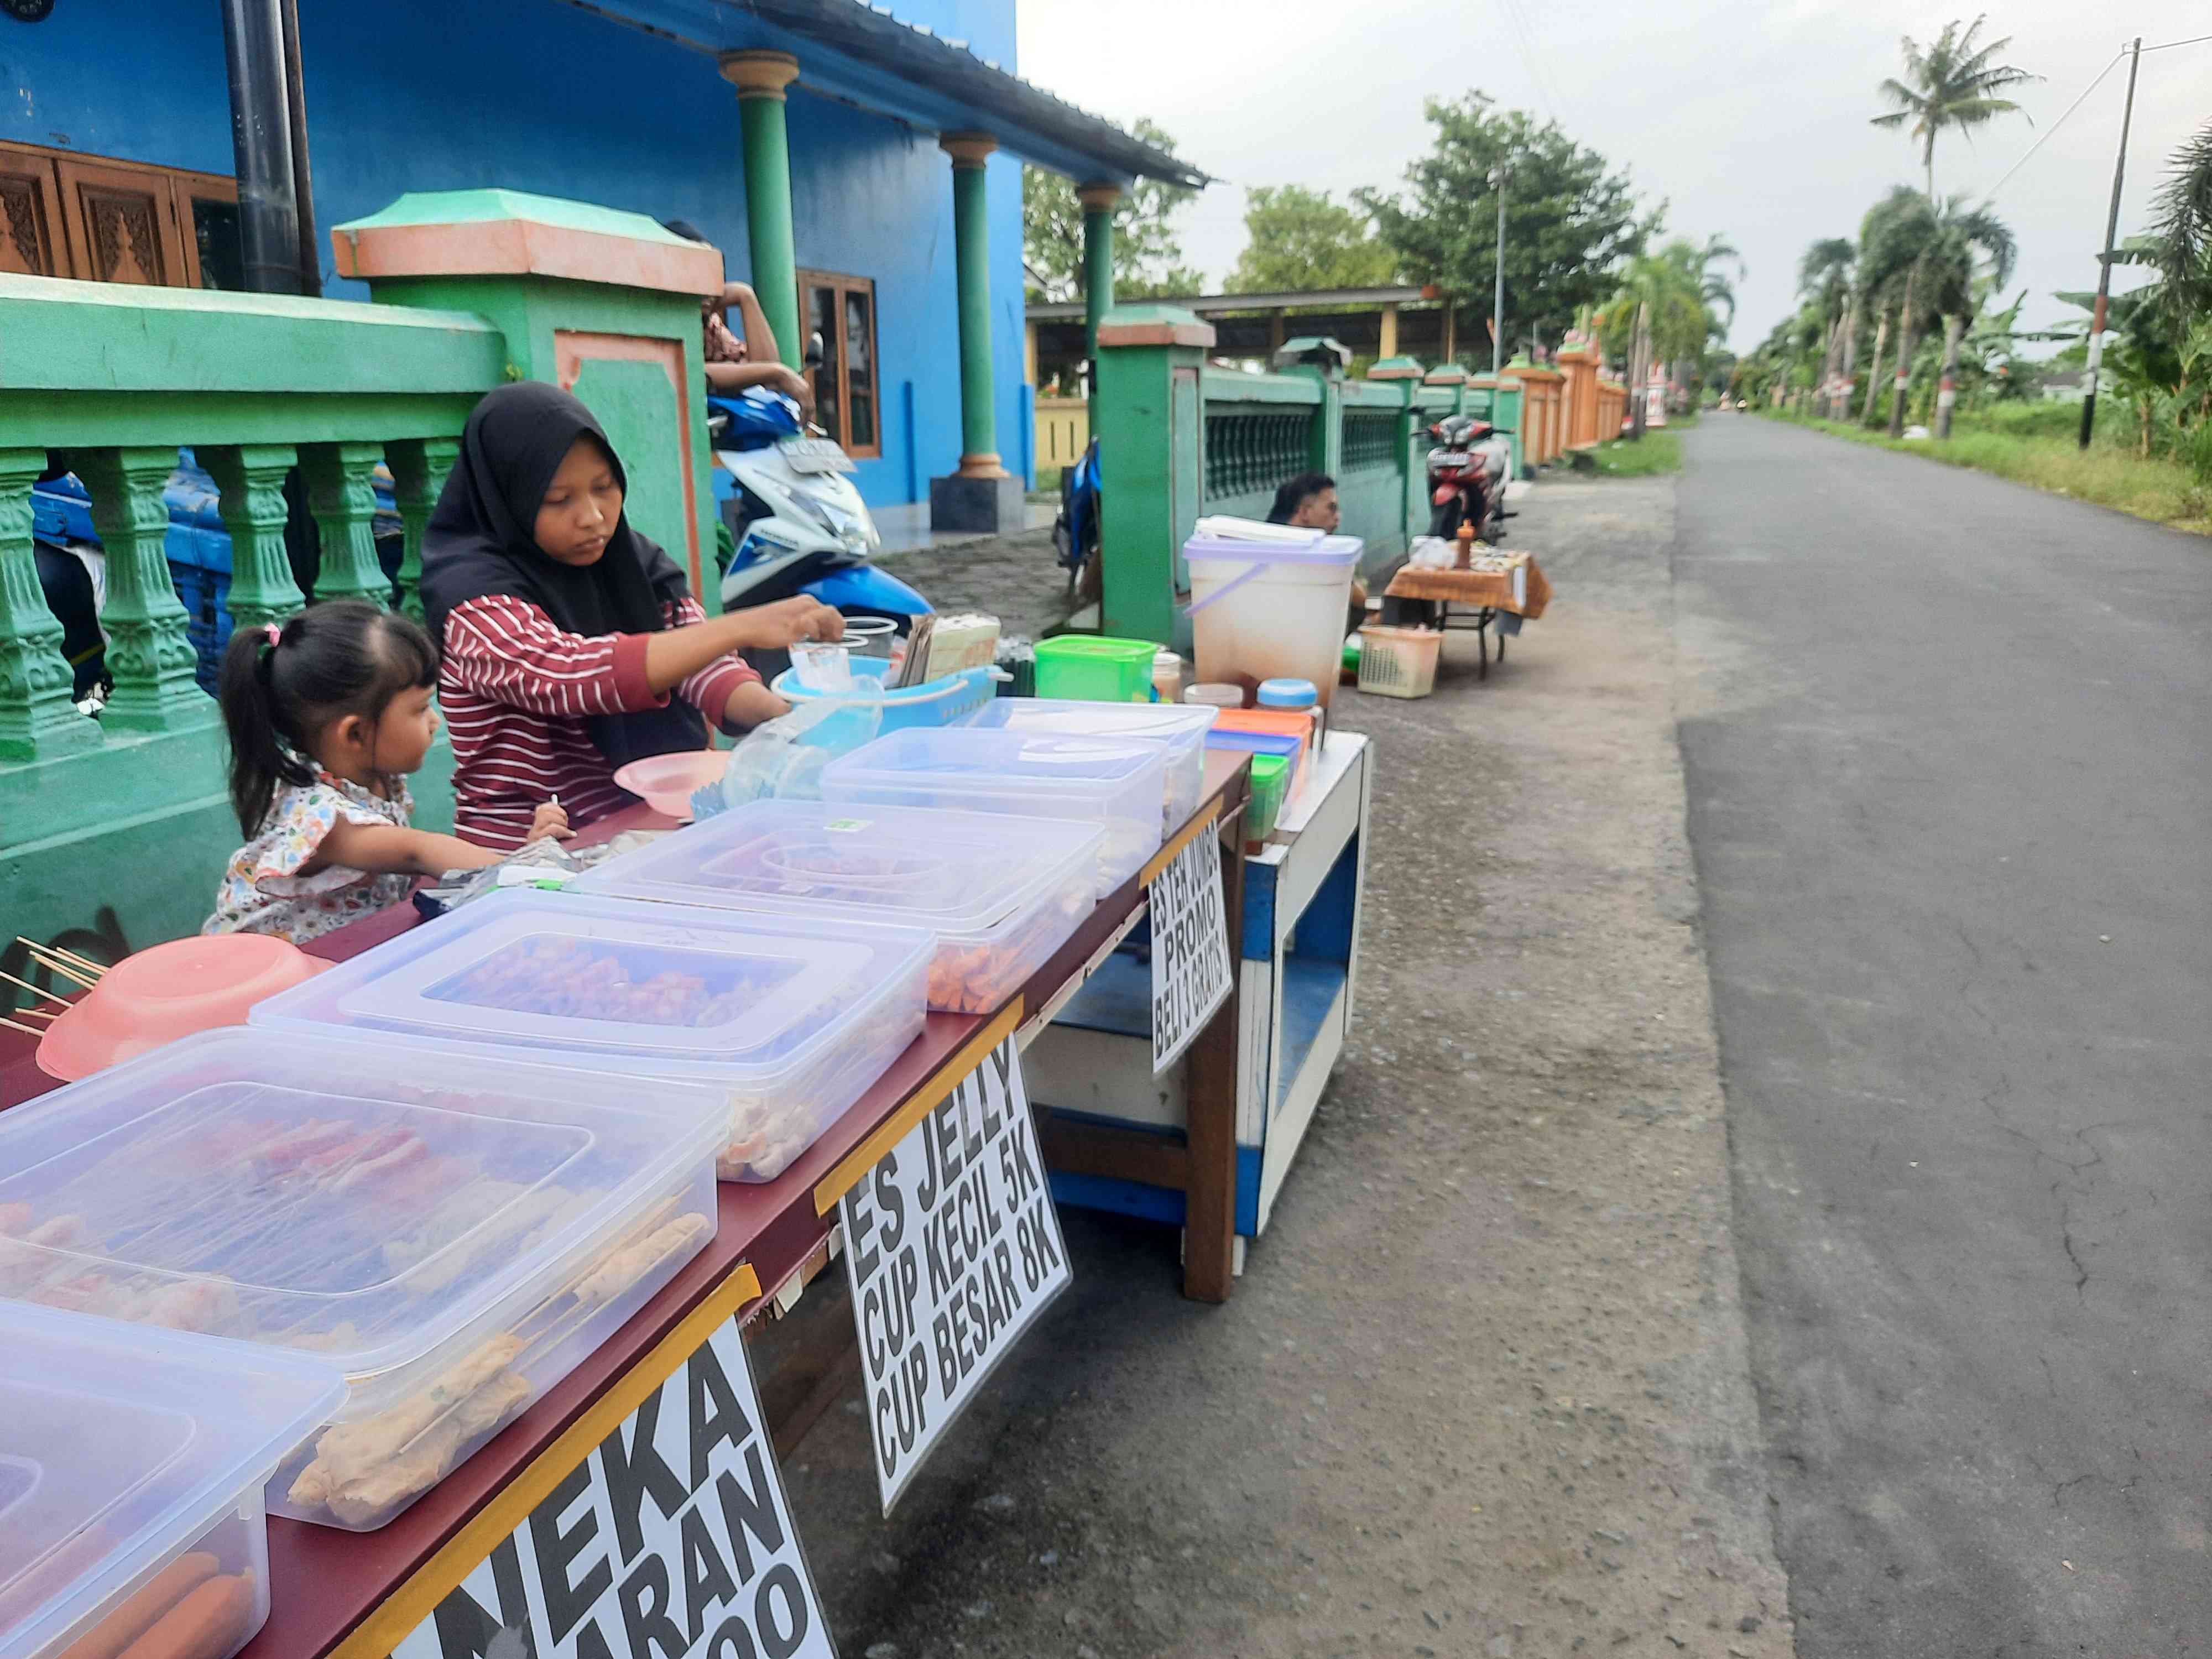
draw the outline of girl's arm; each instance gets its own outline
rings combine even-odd
[[[503,854],[445,834],[392,825],[355,823],[340,818],[324,836],[314,856],[299,872],[303,877],[333,865],[377,872],[435,877],[457,869],[477,870],[500,862]]]
[[[726,315],[734,307],[739,318],[738,331],[754,363],[773,362],[780,358],[779,344],[752,287],[741,282],[726,284],[721,295],[721,307]]]
[[[815,401],[813,386],[805,375],[781,362],[777,339],[754,290],[747,284],[734,282],[725,286],[720,303],[725,314],[734,308],[750,361],[741,363],[710,363],[705,366],[708,386],[717,392],[732,392],[763,386],[796,398],[811,416]]]

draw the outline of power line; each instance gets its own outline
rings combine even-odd
[[[1498,9],[1504,14],[1513,38],[1516,52],[1522,58],[1533,86],[1549,118],[1556,125],[1559,118],[1548,84],[1542,74],[1533,37],[1514,0],[1498,0]]]
[[[1999,191],[2081,105],[2126,55],[2126,48],[2120,49],[2056,122],[2044,132],[1984,195],[1984,203],[1993,201]]]
[[[2170,49],[2212,40],[2212,33],[2142,48],[2144,53]]]

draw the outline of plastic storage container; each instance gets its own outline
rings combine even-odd
[[[1159,743],[963,728],[939,731],[906,731],[882,737],[824,768],[821,781],[823,800],[981,811],[1071,820],[1103,830],[1096,895],[1102,897],[1139,872],[1161,842],[1167,750]]]
[[[1361,629],[1358,687],[1363,692],[1401,698],[1422,698],[1433,693],[1443,634],[1440,630],[1369,623]]]
[[[1198,683],[1185,688],[1182,700],[1188,704],[1233,709],[1243,708],[1246,698],[1246,689],[1240,684],[1220,683]]]
[[[270,1608],[263,1488],[276,1465],[337,1408],[347,1390],[340,1371],[311,1358],[74,1316],[24,1304],[0,1303],[0,1659],[191,1653],[199,1659],[228,1659],[262,1627]],[[188,1628],[200,1638],[187,1650],[176,1640]]]
[[[1159,742],[1167,747],[1162,837],[1172,835],[1196,809],[1203,792],[1205,737],[1220,712],[1212,706],[1173,704],[1117,705],[1056,699],[1040,698],[994,702],[967,722],[977,728],[996,728],[1043,734]]]
[[[14,1237],[0,1253],[0,1296],[146,1325],[185,1329],[325,1359],[343,1375],[346,1398],[313,1425],[323,1431],[283,1461],[265,1489],[269,1510],[296,1519],[368,1531],[399,1515],[617,1328],[714,1234],[714,1152],[725,1137],[726,1105],[710,1091],[660,1086],[647,1103],[634,1082],[422,1050],[404,1042],[299,1041],[268,1030],[228,1030],[188,1037],[0,1116],[0,1199]]]
[[[1078,635],[1044,639],[1035,645],[1037,696],[1116,702],[1147,702],[1152,699],[1152,664],[1159,647],[1154,642]]]
[[[519,888],[476,902],[399,936],[256,1008],[252,1024],[322,1033],[335,1028],[466,1044],[477,1052],[613,1073],[634,1087],[640,1078],[708,1085],[732,1113],[717,1167],[726,1180],[771,1181],[868,1088],[921,1030],[933,938],[922,931],[882,927],[840,937],[822,924]]]
[[[1183,547],[1190,574],[1194,652],[1198,676],[1204,680],[1253,685],[1269,678],[1294,677],[1312,682],[1324,707],[1333,691],[1353,573],[1364,546],[1357,537],[1325,537],[1304,545],[1196,538]]]
[[[1290,761],[1280,756],[1255,754],[1250,765],[1249,799],[1244,835],[1249,850],[1265,842],[1278,822],[1289,790],[1291,774]]]
[[[570,889],[617,897],[799,915],[833,928],[891,924],[925,928],[937,937],[929,974],[929,1006],[956,1012],[994,1010],[1022,986],[1091,910],[1101,831],[1053,819],[1026,819],[997,814],[776,800],[743,805],[691,834],[671,837],[585,874]]]

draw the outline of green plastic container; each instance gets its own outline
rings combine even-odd
[[[1153,701],[1152,664],[1158,647],[1152,642],[1089,635],[1067,635],[1040,641],[1036,647],[1036,695],[1040,697],[1115,702],[1148,702]]]
[[[1245,837],[1248,843],[1261,842],[1271,834],[1278,820],[1286,795],[1291,775],[1291,760],[1285,756],[1254,755],[1250,766],[1249,803],[1247,808]]]

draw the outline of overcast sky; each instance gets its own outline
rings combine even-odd
[[[1645,197],[1667,199],[1669,232],[1730,238],[1748,265],[1730,345],[1748,351],[1793,307],[1796,264],[1808,243],[1824,236],[1855,237],[1861,216],[1893,183],[1920,181],[1917,154],[1905,136],[1868,125],[1880,80],[1900,70],[1899,36],[1932,37],[1954,10],[1907,0],[1491,0],[1441,6],[1433,0],[1019,0],[1020,72],[1082,106],[1125,124],[1148,114],[1175,137],[1181,154],[1222,179],[1183,213],[1185,255],[1218,284],[1243,246],[1243,186],[1296,182],[1342,194],[1355,185],[1394,184],[1429,142],[1421,100],[1480,88],[1507,104],[1554,116],[1571,136],[1628,168]],[[2015,94],[2034,122],[2002,117],[1967,142],[1948,134],[1936,147],[1938,192],[1986,191],[2063,113],[2130,36],[2154,44],[2212,33],[2207,0],[2136,0],[2083,7],[2075,0],[1992,0],[1984,37],[2013,36],[2002,58],[2047,78]],[[2003,187],[1995,204],[2021,245],[2011,291],[2031,290],[2023,321],[2031,326],[2070,315],[2049,291],[2094,288],[2127,72],[2123,63]],[[2144,56],[2122,212],[2122,236],[2139,228],[2168,154],[2212,113],[2212,41]]]

